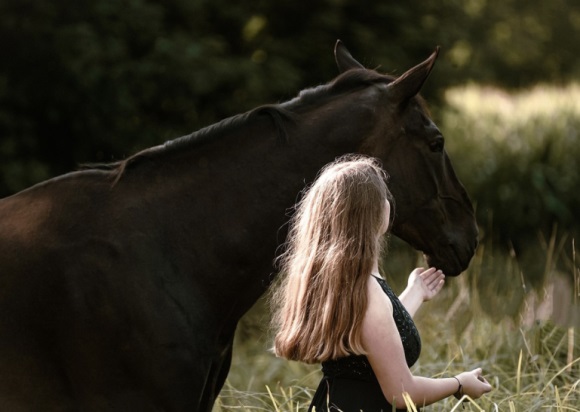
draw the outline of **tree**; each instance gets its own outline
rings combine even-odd
[[[572,0],[545,2],[538,0],[497,0],[381,2],[370,0],[312,0],[304,3],[290,0],[242,2],[211,0],[60,0],[54,3],[31,0],[3,0],[0,4],[0,108],[0,196],[7,195],[46,178],[72,170],[78,163],[111,161],[256,106],[293,97],[300,89],[328,81],[336,74],[331,50],[338,37],[368,66],[397,75],[424,58],[438,45],[442,46],[441,57],[423,93],[436,105],[444,88],[471,80],[520,88],[539,81],[565,81],[579,75],[580,65],[571,44],[580,25],[580,7]]]

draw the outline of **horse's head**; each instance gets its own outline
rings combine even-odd
[[[396,79],[385,75],[384,80],[373,85],[373,98],[376,102],[376,127],[362,142],[360,152],[382,159],[384,167],[390,176],[390,187],[395,199],[395,218],[392,229],[394,234],[425,254],[429,265],[442,269],[447,276],[456,276],[466,269],[474,253],[477,243],[478,230],[472,205],[464,188],[456,176],[445,149],[443,135],[431,119],[423,102],[418,94],[433,66],[438,53],[438,48],[427,60],[409,70]],[[335,49],[336,62],[341,72],[365,69],[356,61],[339,41]]]

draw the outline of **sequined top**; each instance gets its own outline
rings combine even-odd
[[[407,365],[410,367],[418,360],[421,349],[421,342],[419,333],[413,321],[411,316],[384,279],[375,277],[384,291],[391,300],[393,308],[393,317],[402,340]],[[322,371],[325,377],[330,378],[337,377],[376,381],[376,377],[366,356],[362,355],[352,355],[333,360],[327,361],[322,363]]]

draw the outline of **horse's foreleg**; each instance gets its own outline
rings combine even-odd
[[[205,388],[203,392],[202,399],[199,410],[201,412],[211,412],[214,404],[225,382],[230,369],[232,357],[233,339],[223,352],[221,357],[212,362],[212,366],[207,376]]]

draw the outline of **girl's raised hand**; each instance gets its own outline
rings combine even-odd
[[[408,283],[408,288],[419,294],[424,302],[430,300],[438,294],[443,287],[445,277],[441,270],[432,267],[425,270],[425,269],[421,267],[413,270],[409,276]]]

